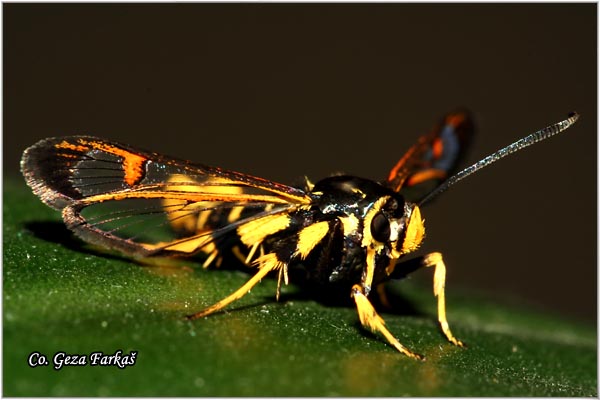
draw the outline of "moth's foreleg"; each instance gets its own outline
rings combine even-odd
[[[437,252],[433,252],[424,256],[409,260],[397,266],[390,278],[394,279],[401,278],[419,269],[426,267],[434,267],[433,288],[434,294],[437,298],[438,318],[441,329],[448,341],[460,347],[465,347],[464,343],[454,337],[451,331],[447,320],[446,311],[445,289],[446,271],[446,267],[441,253]]]
[[[443,332],[450,342],[458,346],[463,347],[464,345],[460,340],[456,339],[450,330],[446,315],[445,290],[446,268],[441,252],[433,252],[423,257],[423,267],[434,267],[433,289],[438,301],[438,321]]]

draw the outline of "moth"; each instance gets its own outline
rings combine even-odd
[[[417,359],[424,358],[402,345],[387,328],[369,298],[381,293],[381,284],[393,279],[400,279],[421,268],[433,267],[433,291],[437,299],[439,325],[447,340],[457,346],[464,346],[452,333],[446,317],[445,292],[446,267],[441,253],[436,252],[403,262],[403,257],[417,250],[425,237],[425,228],[421,211],[423,205],[463,178],[507,155],[565,130],[577,121],[578,115],[572,112],[566,119],[527,136],[451,176],[474,132],[473,120],[467,111],[455,111],[444,116],[431,132],[421,137],[392,168],[387,177],[378,182],[356,176],[338,175],[327,177],[313,184],[308,179],[301,185],[289,186],[258,177],[169,157],[118,143],[87,136],[60,137],[44,139],[25,150],[21,162],[21,169],[27,183],[45,204],[61,211],[65,225],[84,241],[120,252],[133,258],[205,255],[204,267],[237,258],[255,271],[253,276],[237,290],[220,301],[188,317],[195,320],[213,313],[242,297],[270,272],[277,276],[277,300],[282,286],[290,281],[290,276],[308,283],[318,289],[353,298],[362,326],[383,336],[389,344],[405,355]]]

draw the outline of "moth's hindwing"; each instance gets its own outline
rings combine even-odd
[[[248,224],[257,224],[311,203],[311,199],[303,190],[244,174],[166,157],[158,154],[135,149],[129,146],[86,136],[43,139],[25,151],[21,163],[21,168],[29,187],[49,206],[61,210],[66,225],[86,241],[136,256],[147,256],[157,254],[192,254],[221,237]],[[212,213],[221,217],[210,219]]]
[[[463,157],[474,134],[474,125],[473,120],[469,112],[465,110],[461,110],[445,115],[429,134],[421,136],[416,144],[412,146],[391,170],[386,181],[385,185],[396,191],[401,192],[408,200],[417,202],[422,197],[449,177],[455,170]]]

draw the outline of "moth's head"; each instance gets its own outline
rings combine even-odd
[[[393,196],[383,196],[378,199],[367,213],[364,221],[363,246],[368,246],[376,248],[380,252],[387,248],[390,257],[394,259],[399,258],[401,255],[415,251],[420,245],[424,239],[425,233],[424,221],[421,216],[420,208],[416,204],[405,202],[402,196],[397,195]]]

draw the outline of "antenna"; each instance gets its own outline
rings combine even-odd
[[[574,124],[579,117],[579,113],[573,112],[568,114],[568,118],[552,125],[537,131],[501,149],[459,172],[448,179],[441,185],[428,194],[424,199],[419,202],[419,206],[421,206],[443,192],[456,183],[473,173],[506,156],[538,142],[544,140],[565,130]]]

